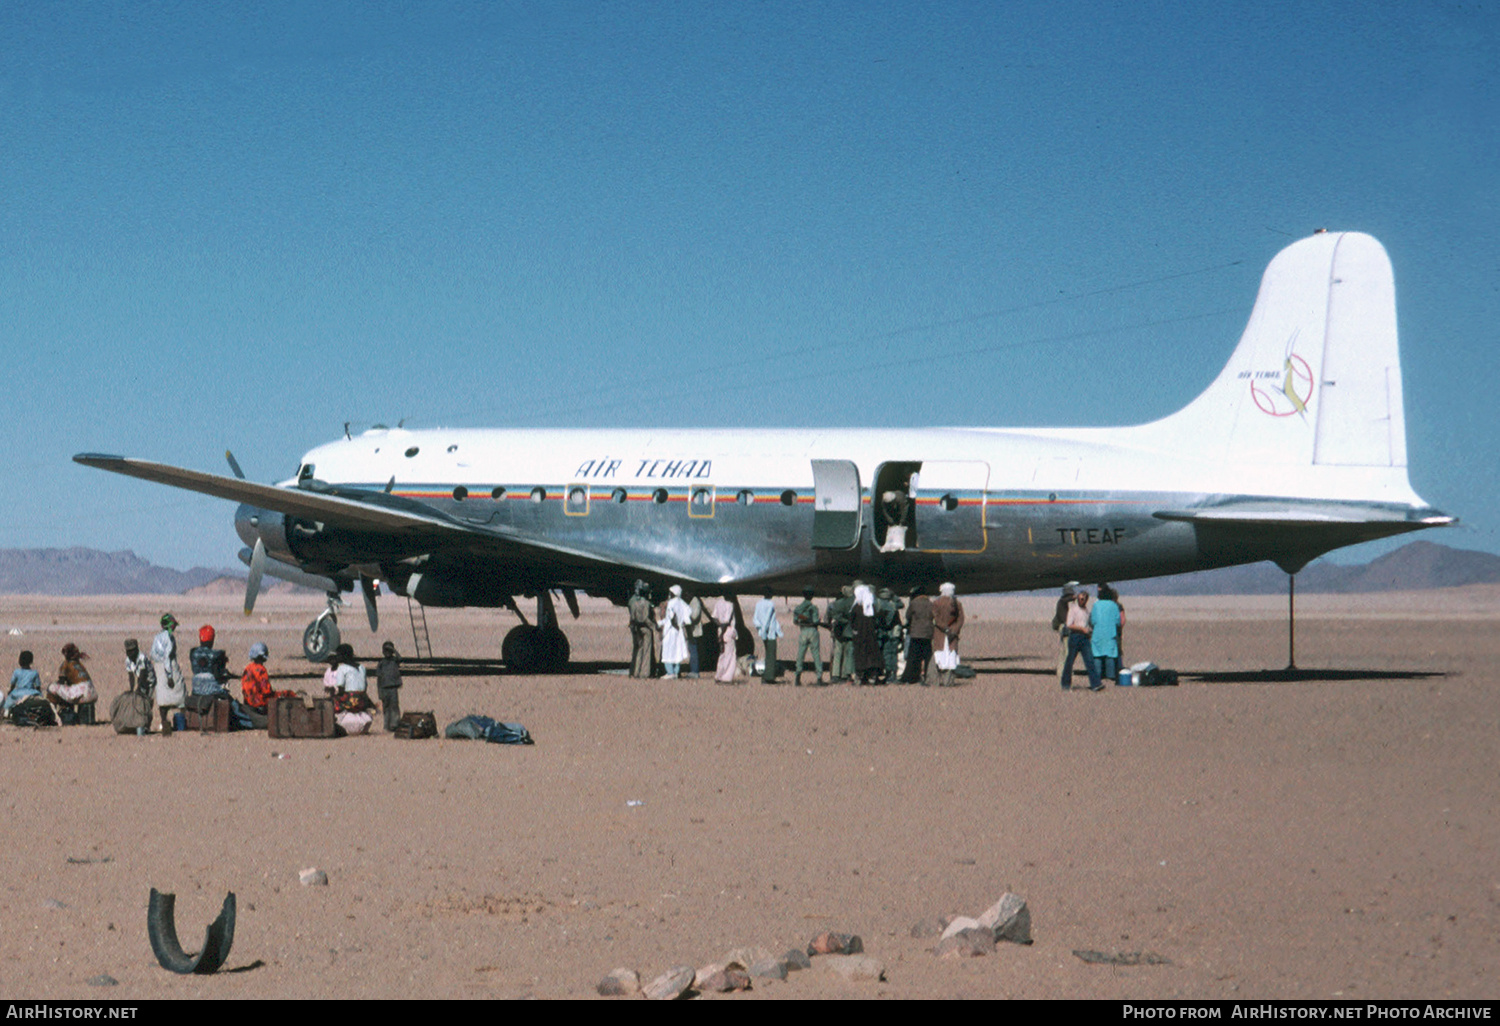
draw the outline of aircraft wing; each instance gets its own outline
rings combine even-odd
[[[285,488],[175,467],[150,461],[103,454],[85,453],[73,456],[74,461],[83,465],[247,504],[268,510],[351,529],[389,533],[469,533],[468,529],[431,511],[424,511],[420,508],[399,508],[381,493],[358,492],[356,498],[331,492]]]
[[[1429,514],[1413,520],[1407,507],[1393,508],[1361,503],[1263,502],[1242,502],[1215,506],[1177,510],[1161,510],[1153,514],[1157,519],[1227,526],[1273,526],[1360,524],[1411,524],[1415,527],[1455,523],[1455,518],[1434,510],[1421,511]]]
[[[507,528],[481,528],[457,522],[413,500],[380,492],[329,487],[324,490],[279,487],[142,460],[107,454],[85,453],[72,457],[79,464],[226,499],[339,528],[393,535],[423,535],[455,538],[482,539],[481,544],[506,549],[517,555],[546,556],[553,564],[591,570],[632,571],[679,579],[690,577],[678,569],[641,562],[629,563],[606,559],[585,549],[521,535]]]

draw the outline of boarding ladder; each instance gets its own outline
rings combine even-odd
[[[408,596],[408,608],[414,641],[415,653],[417,658],[432,658],[432,649],[425,611],[425,607]]]

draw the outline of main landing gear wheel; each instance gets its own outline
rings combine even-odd
[[[564,633],[556,627],[541,627],[534,625],[520,625],[513,628],[506,636],[502,645],[502,659],[511,671],[524,674],[562,673],[566,670],[570,657],[570,645]]]
[[[334,653],[340,642],[340,634],[336,623],[331,617],[321,616],[308,625],[304,632],[303,639],[304,654],[309,661],[315,663],[323,662]]]

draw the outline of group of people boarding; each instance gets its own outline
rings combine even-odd
[[[958,664],[957,648],[965,617],[953,583],[944,583],[935,601],[922,586],[912,587],[905,623],[900,615],[904,605],[888,587],[877,589],[855,580],[821,611],[813,600],[814,588],[804,588],[804,601],[792,610],[792,619],[799,632],[794,683],[799,686],[810,654],[815,686],[824,684],[821,630],[830,632],[832,668],[827,683],[883,684],[888,683],[953,685]],[[713,665],[715,681],[726,684],[754,674],[755,640],[760,639],[764,659],[762,681],[769,684],[780,679],[781,664],[777,656],[778,642],[784,635],[773,591],[766,591],[754,609],[753,628],[746,624],[734,596],[720,596],[710,611],[697,596],[685,596],[681,585],[670,586],[667,600],[658,607],[651,603],[648,583],[638,580],[628,604],[632,642],[631,677],[648,678],[656,675],[656,644],[659,637],[664,677],[698,677],[700,662]]]

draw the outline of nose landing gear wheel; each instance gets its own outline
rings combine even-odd
[[[502,659],[512,672],[526,674],[565,673],[570,657],[570,645],[562,631],[555,627],[539,627],[535,625],[518,625],[506,635],[502,645]]]
[[[303,639],[304,654],[311,663],[324,662],[339,647],[340,635],[336,624],[331,617],[320,617],[309,624],[304,632]]]

